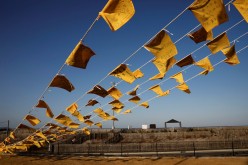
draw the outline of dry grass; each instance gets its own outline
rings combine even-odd
[[[137,165],[164,165],[162,164],[171,165],[248,165],[248,157],[202,157],[198,158],[190,157],[94,157],[72,156],[37,156],[33,157],[21,156],[0,156],[0,165],[33,165],[31,164],[39,165],[82,165],[80,164],[87,165],[95,165],[93,164],[102,165],[122,165],[126,164]]]

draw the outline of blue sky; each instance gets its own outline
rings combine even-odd
[[[22,119],[37,102],[39,97],[65,61],[70,53],[104,6],[107,0],[27,0],[23,1],[15,0],[5,0],[0,2],[0,19],[1,23],[0,34],[0,72],[1,76],[0,87],[0,122],[10,120],[11,127],[16,127]],[[155,123],[159,127],[164,127],[164,122],[173,118],[182,122],[182,126],[213,126],[236,125],[248,125],[248,106],[247,97],[248,89],[246,83],[248,79],[247,74],[248,48],[238,54],[241,63],[235,67],[222,63],[216,67],[214,71],[206,76],[200,76],[187,83],[192,93],[189,95],[178,90],[174,89],[169,96],[159,98],[151,101],[149,109],[141,108],[133,109],[131,114],[118,116],[119,121],[115,123],[116,127],[121,127],[125,128],[129,125],[133,127],[139,127],[143,124]],[[70,93],[62,89],[50,88],[44,97],[56,116],[67,107],[95,85],[117,66],[150,39],[182,11],[194,1],[179,0],[173,1],[155,0],[133,0],[136,12],[133,18],[118,31],[112,32],[102,17],[95,25],[84,40],[85,45],[89,46],[96,54],[90,61],[85,70],[67,66],[63,68],[62,73],[72,82],[76,89]],[[171,39],[175,42],[185,34],[199,24],[191,12],[187,11],[166,29],[172,33]],[[150,63],[141,69],[146,76],[130,84],[123,82],[116,87],[125,93],[157,73],[157,69]],[[196,44],[186,37],[176,44],[179,53],[175,58],[179,60],[200,47],[204,43]],[[143,48],[135,54],[135,56],[126,62],[132,71],[137,69],[154,56]],[[214,29],[214,36],[218,35],[236,23],[243,19],[232,4],[228,12],[229,21]],[[226,33],[230,41],[247,32],[248,24],[244,21]],[[78,103],[83,115],[87,114],[99,106],[89,107],[83,107],[89,100],[97,97],[88,93]],[[193,54],[194,60],[199,60],[210,54],[209,50],[205,47]],[[109,77],[99,84],[106,89],[110,87],[112,82],[119,82],[119,78]],[[195,66],[183,73],[186,80],[198,73],[200,69]],[[43,109],[35,109],[31,113],[45,122],[50,121],[45,117]],[[248,34],[235,43],[237,51],[247,45]],[[169,80],[162,84],[163,91],[176,86],[175,80]],[[224,58],[224,54],[219,53],[209,58],[214,65]],[[160,79],[145,84],[139,89],[138,93],[160,82]],[[151,90],[140,96],[143,101],[156,96]],[[167,74],[165,79],[182,70],[175,65]],[[98,98],[102,106],[113,99],[108,97],[104,99]],[[103,122],[103,128],[111,127],[111,122]],[[131,108],[136,104],[128,103],[123,110]],[[131,97],[123,96],[121,102]],[[103,110],[109,110],[110,106],[104,106]],[[100,118],[93,118],[96,123]]]

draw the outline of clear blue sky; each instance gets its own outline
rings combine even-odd
[[[16,127],[22,119],[37,102],[39,97],[62,65],[72,50],[105,5],[108,0],[27,0],[23,1],[17,0],[2,0],[0,4],[0,73],[1,77],[0,86],[0,122],[10,120],[11,127]],[[241,63],[235,67],[223,63],[217,66],[213,72],[206,76],[200,76],[187,83],[192,93],[189,95],[178,90],[174,89],[169,96],[150,101],[150,109],[140,108],[134,109],[132,114],[119,116],[115,126],[125,128],[129,125],[133,127],[139,127],[143,124],[155,123],[159,127],[164,127],[164,122],[173,118],[182,122],[183,126],[213,126],[236,125],[248,125],[247,76],[248,48],[238,55]],[[96,54],[89,63],[86,70],[65,66],[61,73],[66,75],[77,89],[70,93],[61,89],[51,88],[44,98],[56,115],[60,114],[68,106],[91,88],[166,25],[178,14],[194,1],[180,0],[169,1],[159,0],[133,0],[136,11],[135,15],[129,22],[116,32],[112,32],[102,18],[97,22],[84,41],[86,45],[92,48]],[[174,42],[198,24],[191,11],[187,11],[166,29],[172,33],[171,38]],[[141,69],[146,76],[130,85],[124,82],[117,86],[123,93],[128,91],[157,73],[157,69],[150,63]],[[187,37],[176,44],[178,50],[177,61],[201,46],[203,44],[196,44]],[[127,62],[131,70],[135,70],[154,56],[142,48],[136,55]],[[228,13],[230,21],[214,29],[214,36],[218,35],[243,18],[231,4],[231,9]],[[248,24],[244,21],[227,33],[230,42],[247,31]],[[211,52],[205,47],[193,54],[195,60],[200,60]],[[106,89],[110,87],[112,82],[120,82],[117,78],[109,77],[99,84]],[[45,122],[50,121],[44,115],[44,109],[36,109],[31,113]],[[185,81],[201,70],[194,66],[184,73]],[[236,43],[236,49],[238,50],[247,45],[248,34]],[[212,65],[225,58],[223,54],[219,53],[210,57]],[[79,107],[85,106],[88,100],[97,97],[94,95],[87,95],[78,102]],[[175,80],[168,80],[162,86],[163,90],[169,89],[176,85]],[[151,90],[141,95],[142,102],[156,95]],[[161,81],[157,80],[146,84],[140,88],[139,93]],[[165,79],[181,70],[176,65],[167,74]],[[87,114],[99,106],[87,107],[82,109],[82,114]],[[112,100],[111,97],[97,100],[103,105]],[[111,122],[103,122],[103,128],[111,127]],[[124,109],[133,108],[134,104],[129,102]],[[130,97],[124,96],[121,100],[122,102]],[[110,106],[105,106],[103,110],[108,110]],[[93,118],[95,122],[101,119]],[[229,1],[224,0],[225,4]]]

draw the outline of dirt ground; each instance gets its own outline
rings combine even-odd
[[[202,157],[198,158],[190,157],[94,157],[72,156],[32,156],[34,157],[28,156],[12,156],[0,155],[0,165],[83,165],[95,165],[93,164],[102,165],[124,165],[128,164],[133,165],[248,165],[248,157]]]

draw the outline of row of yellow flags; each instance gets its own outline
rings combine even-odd
[[[195,16],[202,26],[199,30],[188,35],[196,43],[208,40],[212,40],[207,45],[212,53],[214,54],[221,50],[227,57],[225,62],[234,65],[240,63],[236,54],[234,44],[231,48],[226,33],[223,34],[213,39],[212,29],[221,24],[229,20],[222,0],[213,0],[209,1],[205,0],[197,0],[188,8]],[[149,80],[162,79],[170,68],[175,64],[180,67],[192,64],[194,64],[204,69],[201,74],[206,74],[213,70],[210,60],[207,57],[197,62],[196,63],[190,54],[182,60],[177,62],[174,57],[177,53],[176,47],[170,38],[170,37],[163,29],[152,41],[144,46],[144,48],[151,52],[155,57],[152,62],[160,72]],[[106,22],[109,26],[111,30],[115,31],[118,29],[131,19],[135,12],[133,4],[131,0],[110,0],[99,14]],[[50,129],[58,129],[60,133],[62,132],[72,134],[76,132],[70,131],[65,131],[67,129],[51,123],[46,125],[51,127],[44,135],[41,131],[37,131],[34,135],[28,137],[26,141],[22,141],[22,144],[18,144],[8,147],[3,143],[0,144],[0,151],[4,151],[14,152],[14,150],[27,150],[31,145],[35,145],[38,147],[44,146],[45,142],[49,142],[49,136],[51,141],[59,137],[58,135],[49,133]],[[76,67],[85,69],[89,60],[95,53],[88,47],[83,44],[81,40],[79,42],[66,60],[65,64]],[[98,85],[88,92],[90,94],[96,94],[102,97],[109,95],[113,97],[114,101],[110,102],[114,109],[118,114],[125,105],[118,100],[123,95],[115,86],[107,90]],[[144,74],[139,70],[132,72],[126,64],[121,64],[109,74],[129,83],[133,83],[137,78],[141,78]],[[57,87],[62,88],[70,92],[75,89],[69,80],[64,75],[56,75],[48,87]],[[100,122],[95,124],[90,120],[90,116],[83,116],[77,109],[77,104],[74,103],[66,109],[71,115],[75,117],[80,121],[90,126],[94,124],[101,128],[103,126]],[[248,0],[235,0],[233,4],[248,23]],[[66,115],[61,114],[54,119],[59,123],[70,128],[78,128],[80,124],[74,122]],[[176,80],[179,84],[177,88],[187,93],[191,93],[183,78],[183,74],[180,72],[170,77]],[[99,108],[93,111],[97,115],[104,120],[119,120]],[[40,100],[36,106],[38,108],[45,108],[47,117],[53,118],[54,116],[52,111],[45,101]],[[149,88],[159,96],[165,96],[169,94],[170,90],[163,91],[159,85],[156,85]],[[28,121],[33,126],[39,124],[40,120],[34,116],[28,114],[24,119]],[[136,94],[138,86],[134,90],[129,92],[129,94],[134,96],[129,101],[137,103],[141,100]],[[98,103],[96,100],[90,100],[86,106],[93,106]],[[13,131],[9,137],[5,139],[6,142],[10,142],[10,138],[16,139]],[[23,124],[21,124],[16,128],[34,129]],[[140,103],[140,105],[149,108],[148,102]],[[83,128],[83,132],[87,134],[91,133],[87,128]],[[122,113],[124,114],[131,113],[130,109]]]

